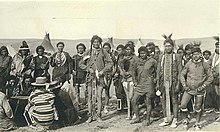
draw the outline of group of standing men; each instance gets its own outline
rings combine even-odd
[[[138,56],[134,55],[135,44],[131,40],[125,45],[118,45],[115,51],[111,51],[111,45],[107,43],[102,44],[102,39],[95,35],[91,40],[91,46],[90,50],[84,53],[82,59],[79,63],[79,67],[87,71],[87,76],[86,81],[88,88],[88,93],[89,118],[86,122],[91,122],[94,118],[95,108],[94,101],[94,97],[97,97],[97,112],[96,116],[98,121],[101,121],[102,97],[102,90],[105,89],[105,96],[106,94],[104,112],[107,113],[106,107],[108,104],[110,83],[112,78],[116,93],[120,107],[128,106],[128,114],[127,119],[133,119],[132,124],[141,122],[139,111],[139,104],[144,104],[146,108],[146,111],[143,122],[144,127],[150,125],[150,119],[152,108],[154,108],[155,100],[159,100],[155,95],[157,92],[157,96],[162,96],[161,101],[164,118],[164,122],[158,125],[163,126],[170,125],[174,128],[178,126],[179,117],[178,116],[180,109],[183,120],[184,128],[188,129],[189,119],[189,112],[195,113],[196,117],[195,129],[201,129],[200,119],[205,108],[215,102],[216,106],[216,111],[219,111],[219,63],[219,39],[216,37],[215,51],[211,57],[210,51],[202,52],[200,48],[200,42],[194,42],[194,44],[186,44],[185,49],[181,46],[177,51],[177,53],[174,52],[175,43],[171,38],[172,34],[168,36],[164,35],[165,40],[163,44],[164,46],[164,53],[161,53],[158,47],[154,43],[150,42],[145,46],[140,47],[138,50]],[[211,100],[209,96],[210,94],[215,95],[215,99]],[[214,89],[211,92],[206,89]],[[204,103],[206,102],[213,102],[211,103]]]
[[[94,117],[94,104],[93,95],[96,95],[98,103],[97,107],[98,111],[96,120],[101,121],[101,115],[102,103],[101,99],[102,91],[104,88],[107,97],[110,85],[107,83],[112,81],[107,79],[113,79],[113,83],[116,91],[116,95],[119,100],[119,103],[123,104],[122,107],[127,105],[128,109],[128,119],[133,119],[132,124],[141,122],[139,111],[139,104],[144,104],[146,108],[146,111],[143,122],[144,127],[150,125],[150,119],[152,108],[154,108],[157,92],[157,96],[162,96],[161,101],[164,119],[164,121],[158,126],[164,126],[169,125],[174,128],[178,126],[180,118],[184,118],[183,120],[184,128],[188,129],[189,119],[189,112],[194,113],[196,117],[195,129],[201,129],[200,120],[205,107],[209,107],[206,102],[210,102],[210,97],[207,95],[214,94],[216,98],[211,101],[216,103],[216,111],[219,111],[219,64],[219,39],[216,38],[217,42],[215,44],[215,51],[211,57],[211,53],[207,58],[207,52],[210,53],[210,51],[206,51],[202,52],[200,48],[200,42],[194,42],[194,44],[187,44],[184,50],[181,46],[175,54],[174,49],[175,43],[171,38],[172,34],[168,36],[164,35],[165,40],[163,44],[164,46],[164,53],[160,53],[159,48],[154,43],[150,42],[145,46],[140,47],[138,50],[138,57],[134,54],[135,45],[131,40],[125,45],[118,45],[115,52],[111,52],[111,47],[109,43],[105,43],[101,46],[102,40],[99,36],[93,36],[90,50],[83,55],[83,59],[80,61],[79,66],[87,71],[87,80],[88,92],[89,118],[86,122],[91,122]],[[211,93],[206,89],[214,89]],[[178,117],[180,109],[182,116]],[[107,101],[105,101],[105,106],[107,105]],[[106,106],[104,108],[104,113],[106,110]],[[216,120],[220,120],[218,116]]]
[[[135,45],[131,40],[125,45],[118,45],[115,51],[111,51],[111,44],[107,42],[102,45],[102,39],[96,35],[92,36],[90,49],[86,51],[86,47],[82,42],[76,46],[77,54],[71,57],[67,52],[63,51],[64,47],[64,42],[57,43],[57,47],[58,51],[48,58],[45,54],[43,45],[36,48],[37,56],[30,55],[30,50],[25,40],[17,53],[13,58],[9,56],[6,46],[2,46],[0,50],[0,65],[1,69],[0,80],[1,89],[7,96],[17,94],[13,90],[7,89],[6,85],[10,84],[10,81],[14,76],[18,82],[20,93],[25,93],[34,97],[29,97],[29,101],[41,93],[48,92],[36,91],[37,87],[45,86],[44,89],[48,88],[47,84],[51,84],[51,80],[58,82],[61,86],[70,81],[72,73],[75,90],[62,87],[58,89],[54,87],[53,92],[54,96],[48,96],[54,99],[55,104],[54,111],[54,116],[58,110],[58,117],[62,118],[63,116],[68,117],[71,115],[71,110],[63,112],[60,103],[64,105],[67,110],[68,104],[64,104],[69,100],[70,104],[78,109],[80,102],[80,87],[85,86],[86,92],[85,96],[87,101],[88,109],[88,124],[94,120],[102,122],[102,93],[105,88],[105,96],[104,113],[108,113],[109,95],[109,91],[112,83],[114,85],[120,109],[128,106],[128,112],[127,119],[132,119],[131,124],[141,122],[141,118],[139,112],[139,104],[143,104],[146,108],[146,112],[143,119],[143,125],[146,126],[150,125],[151,110],[155,107],[155,102],[161,101],[164,120],[159,126],[171,125],[171,127],[177,127],[179,118],[178,115],[179,108],[184,118],[183,124],[188,128],[189,119],[188,118],[188,111],[191,107],[197,116],[195,126],[196,130],[201,128],[200,121],[203,109],[204,102],[210,102],[211,97],[207,97],[214,92],[219,106],[219,40],[215,43],[216,51],[210,59],[205,54],[210,52],[206,51],[203,55],[199,44],[187,44],[184,50],[181,46],[175,54],[174,49],[175,42],[171,38],[172,34],[168,36],[164,35],[164,51],[162,54],[158,46],[152,42],[148,42],[146,46],[141,46],[138,50],[138,56],[135,55]],[[34,91],[30,86],[21,85],[27,78],[33,78],[35,83],[31,84],[36,87]],[[36,119],[38,114],[35,110],[33,115],[29,111],[29,116],[36,115],[32,120]],[[48,71],[50,66],[53,67],[52,78]],[[213,87],[213,91],[207,91]],[[48,103],[53,105],[52,100]],[[162,96],[159,100],[157,96]],[[0,108],[4,109],[4,106],[0,106]],[[190,107],[191,100],[193,105]]]

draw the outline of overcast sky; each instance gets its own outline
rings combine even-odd
[[[0,38],[43,38],[46,32],[50,33],[51,38],[75,39],[80,38],[90,38],[95,34],[99,35],[102,37],[128,38],[135,38],[162,39],[161,35],[164,33],[166,34],[173,33],[173,38],[210,37],[208,36],[218,35],[219,31],[219,5],[218,0],[166,0],[124,1],[91,1],[85,0],[87,1],[75,1],[61,2],[57,1],[39,2],[34,1],[12,2],[0,1],[0,15],[1,19],[0,26]]]

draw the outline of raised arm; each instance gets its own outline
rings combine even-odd
[[[55,59],[56,53],[54,53],[50,58],[50,63],[51,67],[55,67],[56,63],[55,64]]]
[[[89,51],[86,51],[83,55],[83,60],[82,58],[79,62],[79,67],[84,70],[88,71],[88,67],[87,69],[88,66],[85,64],[89,61],[87,60],[91,58],[86,58],[89,57]]]

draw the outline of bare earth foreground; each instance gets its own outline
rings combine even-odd
[[[126,119],[127,115],[126,110],[124,112],[120,112],[116,110],[116,98],[114,98],[115,93],[113,87],[110,91],[110,96],[114,97],[110,99],[109,109],[109,113],[107,114],[102,113],[102,116],[103,122],[100,123],[96,121],[94,121],[90,124],[86,123],[87,118],[86,113],[87,112],[86,105],[79,113],[79,115],[83,118],[77,124],[70,126],[54,130],[48,130],[51,132],[103,132],[142,132],[149,131],[147,132],[177,131],[185,131],[187,130],[183,129],[183,126],[180,122],[177,128],[171,128],[168,126],[164,127],[160,127],[158,126],[163,120],[161,116],[161,106],[155,107],[156,108],[152,111],[152,115],[155,111],[160,111],[160,114],[154,118],[152,116],[151,119],[151,125],[146,127],[142,127],[142,123],[134,124],[130,124],[131,120]],[[218,131],[220,132],[220,122],[215,122],[215,118],[219,114],[217,114],[213,112],[208,114],[203,114],[203,116],[201,120],[202,128],[200,131]],[[30,128],[26,127],[22,127],[13,131],[15,132],[34,132],[34,130]],[[192,117],[190,121],[189,127],[188,131],[195,131],[194,127],[193,126],[195,122],[195,118]],[[83,95],[83,91],[81,89],[81,94],[79,95]],[[144,113],[141,109],[139,113]],[[84,95],[80,97],[84,98]],[[104,97],[104,93],[103,96]],[[104,102],[104,98],[103,99]]]
[[[163,121],[163,119],[153,122],[152,123],[150,126],[146,127],[142,127],[142,125],[141,123],[133,125],[130,125],[130,121],[126,120],[126,114],[122,114],[124,115],[117,115],[107,120],[102,123],[94,122],[90,124],[86,124],[86,123],[75,126],[63,128],[55,131],[63,132],[61,131],[74,131],[79,132],[83,131],[87,132],[96,131],[100,131],[119,132],[132,132],[151,131],[184,131],[184,130],[181,124],[177,128],[173,129],[168,126],[166,127],[160,127],[157,125]],[[215,115],[213,114],[212,114],[205,116],[202,121],[205,126],[203,127],[202,131],[220,131],[220,122],[213,122],[214,120],[213,116]],[[195,121],[193,118],[190,125],[192,126]],[[194,129],[193,127],[188,130],[193,131],[194,131]]]
[[[163,122],[161,110],[161,104],[153,109],[152,114],[153,116],[155,112],[158,114],[156,114],[155,118],[151,117],[151,125],[146,127],[142,127],[142,123],[134,124],[130,124],[131,120],[126,119],[127,115],[126,110],[124,112],[120,112],[116,110],[117,105],[116,102],[115,91],[113,87],[110,90],[110,94],[111,98],[109,104],[109,113],[107,114],[102,113],[102,116],[103,122],[100,123],[96,121],[94,121],[90,124],[86,123],[87,118],[86,114],[87,110],[86,106],[83,107],[81,111],[79,111],[79,114],[82,118],[77,124],[70,126],[54,130],[49,130],[49,132],[102,132],[148,132],[156,132],[161,131],[159,132],[168,131],[186,131],[181,123],[179,120],[179,124],[177,128],[170,128],[169,126],[163,127],[159,127],[158,125],[162,122]],[[203,114],[203,116],[201,120],[202,129],[199,131],[218,131],[220,132],[220,122],[215,122],[215,118],[219,114],[217,114],[213,112],[208,114]],[[34,132],[34,130],[28,127],[21,127],[16,130],[13,131],[15,132]],[[188,131],[195,131],[194,127],[193,126],[195,123],[195,118],[192,117],[190,121],[189,127]],[[83,90],[81,90],[80,93],[82,99],[81,100],[85,103],[83,100],[84,97]],[[139,113],[143,113],[144,108],[143,110],[142,108]],[[104,96],[104,91],[103,93],[103,98]],[[104,97],[103,100],[104,102]]]
[[[156,112],[157,114],[160,110],[160,114],[154,118],[152,117],[151,118],[151,122],[152,122],[150,126],[144,127],[143,128],[142,123],[134,124],[130,124],[131,120],[126,119],[127,115],[126,110],[124,112],[120,112],[116,110],[117,105],[116,102],[116,98],[114,98],[114,97],[110,99],[109,109],[109,113],[107,114],[102,113],[102,116],[103,122],[100,123],[96,121],[94,121],[90,124],[86,123],[87,117],[86,115],[87,109],[85,105],[79,113],[79,114],[82,118],[77,124],[70,126],[54,130],[48,130],[51,132],[104,132],[146,132],[144,131],[152,132],[156,132],[161,131],[159,132],[168,131],[186,131],[180,121],[179,120],[179,124],[177,128],[170,128],[169,126],[163,127],[159,127],[158,125],[162,122],[163,122],[161,110],[161,106],[155,107],[155,108],[152,112],[152,116],[155,111],[158,111]],[[217,114],[213,112],[208,114],[203,114],[203,116],[201,120],[202,128],[200,131],[218,131],[220,132],[220,122],[215,122],[215,118],[219,114]],[[30,128],[26,127],[22,127],[13,131],[15,132],[34,132],[34,130]],[[193,126],[195,122],[195,118],[192,117],[190,121],[189,127],[188,131],[195,131],[194,127]],[[114,91],[112,88],[110,91],[110,95],[115,95]],[[143,108],[139,113],[143,113]],[[82,89],[80,95],[83,95]],[[84,98],[84,95],[80,97]],[[103,96],[104,98],[104,93]]]
[[[163,119],[156,119],[151,118],[152,123],[150,126],[146,127],[142,127],[142,123],[134,124],[130,125],[130,120],[126,120],[126,113],[119,113],[115,110],[114,110],[112,111],[111,111],[107,114],[103,115],[103,122],[101,123],[97,123],[99,122],[95,121],[89,124],[85,123],[81,123],[77,125],[70,126],[55,130],[49,130],[52,132],[92,132],[96,131],[117,132],[135,132],[150,131],[154,132],[161,131],[185,131],[183,127],[181,123],[177,128],[171,128],[168,126],[164,127],[160,127],[157,125],[163,121]],[[214,122],[214,120],[217,115],[218,114],[212,113],[208,114],[204,114],[201,122],[203,127],[200,131],[220,131],[220,122]],[[27,127],[23,127],[16,130],[14,131],[17,132],[31,132],[34,130]],[[187,131],[196,131],[193,127],[194,121],[195,123],[195,118],[192,118],[190,122],[190,129]]]

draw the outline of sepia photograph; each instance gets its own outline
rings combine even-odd
[[[220,120],[219,53],[219,39],[220,7],[219,0],[64,0],[0,0],[0,82],[0,132],[10,131],[15,132],[145,132],[150,131],[154,132],[169,131],[220,131]]]

